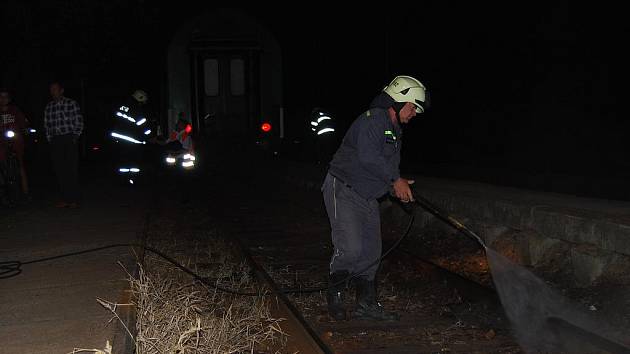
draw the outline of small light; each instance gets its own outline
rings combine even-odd
[[[191,133],[192,129],[192,125],[188,124],[187,124],[185,128],[185,132],[187,133]]]
[[[138,168],[130,168],[129,171],[133,173],[139,173],[140,171],[140,169]]]
[[[318,122],[313,121],[312,120],[310,124],[313,126],[317,126],[318,124]]]
[[[270,132],[272,128],[271,124],[266,122],[261,125],[261,130],[266,133]]]
[[[147,121],[146,118],[141,118],[137,123],[136,121],[136,125],[139,126],[143,124]]]
[[[7,130],[5,134],[7,138],[11,138],[15,137],[15,132],[11,130]]]
[[[182,164],[183,167],[185,168],[189,168],[194,166],[194,162],[192,161],[184,161]]]
[[[30,130],[29,128],[29,132],[32,133],[36,133],[36,129],[31,128]]]
[[[130,172],[130,169],[126,168],[119,168],[119,172],[123,173],[127,173]]]
[[[134,183],[135,182],[131,179],[129,179],[129,183],[133,185]]]
[[[151,134],[151,130],[149,129],[145,131],[144,134],[147,135]]]
[[[183,157],[184,160],[188,160],[195,161],[196,159],[194,155],[190,154],[185,154]]]
[[[99,146],[93,146],[92,149],[93,151],[97,151],[101,149],[100,148]]]
[[[174,164],[176,161],[176,159],[172,157],[170,157],[170,156],[166,158],[166,162],[169,164]]]

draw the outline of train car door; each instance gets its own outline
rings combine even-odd
[[[246,143],[252,132],[259,93],[257,87],[257,75],[251,52],[234,51],[224,52],[217,51],[200,53],[197,62],[197,105],[199,120],[204,137],[217,141],[229,140],[241,144]]]

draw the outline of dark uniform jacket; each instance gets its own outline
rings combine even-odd
[[[329,173],[358,193],[362,197],[368,199],[375,199],[381,197],[390,190],[392,183],[400,177],[399,169],[402,138],[402,129],[390,119],[387,110],[394,101],[386,94],[382,93],[374,99],[369,110],[360,115],[353,123],[346,134],[341,145],[335,154],[329,168]]]

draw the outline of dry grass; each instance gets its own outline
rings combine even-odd
[[[137,299],[136,352],[140,354],[149,353],[235,353],[254,352],[255,349],[283,340],[283,334],[280,325],[281,320],[271,317],[263,296],[251,297],[233,297],[208,289],[190,284],[182,284],[170,277],[163,277],[158,274],[148,274],[140,267],[139,277],[130,279]],[[234,285],[243,280],[229,281]]]
[[[287,336],[281,328],[282,319],[272,317],[269,308],[270,297],[262,293],[257,296],[240,296],[221,292],[209,284],[242,292],[257,293],[258,286],[251,275],[251,269],[233,250],[234,245],[226,240],[216,231],[205,226],[197,228],[184,220],[203,220],[204,214],[199,211],[178,211],[171,214],[169,209],[162,214],[152,218],[146,226],[146,244],[157,249],[194,271],[207,281],[203,283],[194,280],[167,261],[150,253],[145,253],[142,265],[138,265],[138,271],[135,276],[128,273],[136,312],[136,328],[127,331],[132,336],[137,354],[234,353],[278,353],[286,345]],[[110,310],[122,324],[116,313],[116,304],[102,300],[101,305]]]
[[[239,296],[221,292],[214,287],[197,282],[165,260],[151,254],[146,254],[136,276],[129,276],[136,307],[136,326],[135,345],[137,354],[160,353],[235,353],[274,352],[271,348],[282,348],[287,338],[280,325],[283,319],[272,318],[265,293],[257,296]],[[148,228],[148,243],[167,254],[205,278],[208,283],[234,290],[257,293],[257,285],[251,276],[249,266],[232,252],[233,245],[213,230],[196,231],[186,230],[175,224],[168,224],[173,219],[161,218]]]
[[[87,353],[98,354],[112,354],[113,349],[109,341],[107,341],[105,346],[104,349],[90,349],[78,348],[74,348],[72,352],[68,353],[69,354]]]

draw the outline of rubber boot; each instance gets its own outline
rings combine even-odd
[[[365,278],[358,278],[356,281],[356,308],[353,315],[354,319],[365,320],[388,321],[399,321],[399,315],[394,312],[388,312],[383,308],[381,304],[376,301],[376,286],[375,281],[370,281]]]
[[[344,290],[345,292],[347,281],[341,284],[333,285],[343,280],[349,276],[349,271],[337,271],[337,272],[330,274],[329,283],[329,287],[327,291],[327,296],[328,310],[331,317],[338,321],[348,320],[347,319],[346,311],[344,305]]]

